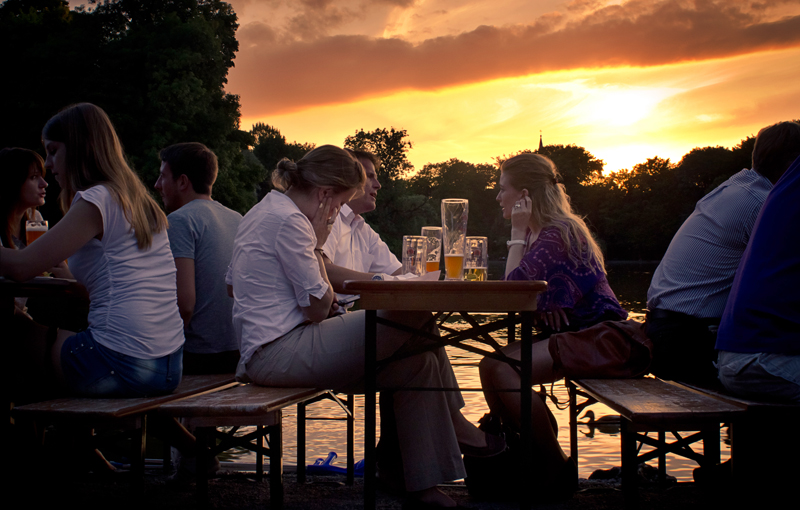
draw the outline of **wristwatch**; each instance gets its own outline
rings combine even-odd
[[[507,244],[507,248],[510,249],[511,246],[518,245],[525,245],[525,241],[523,240],[510,240],[505,244]]]
[[[373,275],[371,279],[373,281],[384,281],[385,279],[383,274],[381,273],[377,273]]]

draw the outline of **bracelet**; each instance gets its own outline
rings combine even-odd
[[[507,246],[508,250],[509,249],[513,246],[518,245],[524,246],[526,242],[523,240],[510,240],[506,242]]]

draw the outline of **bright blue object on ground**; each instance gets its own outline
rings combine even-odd
[[[347,474],[347,469],[332,464],[338,456],[335,452],[330,452],[326,459],[318,458],[313,465],[307,465],[307,474],[327,474],[332,473]],[[355,463],[354,468],[354,476],[363,476],[364,472],[364,461],[363,459]]]

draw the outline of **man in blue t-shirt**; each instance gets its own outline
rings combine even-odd
[[[777,183],[765,201],[736,275],[720,325],[716,345],[719,350],[719,377],[724,386],[733,393],[744,397],[800,403],[800,227],[800,158],[798,158]]]
[[[655,346],[651,371],[658,377],[698,383],[714,383],[718,372],[714,366],[716,333],[736,272],[762,205],[773,186],[800,153],[800,123],[782,122],[762,129],[758,134],[752,156],[752,170],[745,169],[734,175],[699,201],[695,209],[676,233],[654,275],[648,293],[647,334]]]
[[[168,214],[169,227],[168,234],[177,270],[178,307],[183,320],[186,340],[184,348],[184,374],[234,373],[239,359],[238,345],[233,330],[231,314],[234,300],[228,296],[224,276],[232,255],[233,241],[242,218],[240,214],[225,207],[211,198],[212,186],[217,177],[218,167],[216,155],[201,143],[181,143],[164,148],[160,153],[162,163],[159,177],[155,187],[159,192]]]

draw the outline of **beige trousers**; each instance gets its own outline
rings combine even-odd
[[[327,319],[322,322],[299,327],[258,350],[246,365],[246,378],[259,385],[282,387],[311,387],[336,389],[351,386],[361,381],[364,375],[364,331],[365,311],[359,311]],[[407,491],[419,491],[443,482],[462,478],[466,475],[451,417],[463,407],[464,403],[459,392],[413,391],[398,391],[394,393],[394,411]],[[377,375],[378,387],[430,387],[434,388],[457,387],[457,383],[444,348],[395,361],[388,365]],[[388,327],[379,325],[377,334],[379,359],[385,359],[405,346],[412,347],[424,341],[415,337],[392,343],[386,333]]]

